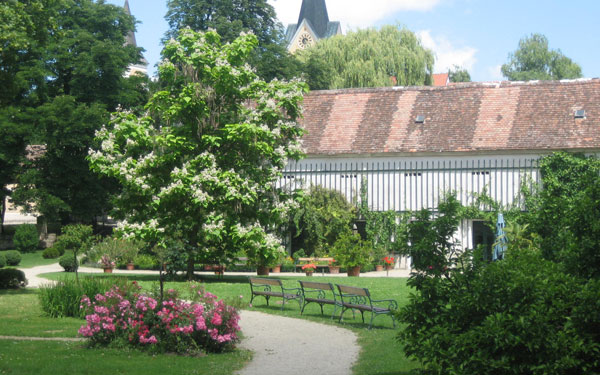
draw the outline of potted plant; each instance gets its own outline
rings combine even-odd
[[[393,269],[395,262],[395,261],[394,257],[388,256],[387,256],[383,258],[383,260],[387,271],[388,270]]]
[[[338,274],[340,270],[340,267],[337,262],[335,258],[332,258],[328,263],[329,273],[332,274]]]
[[[359,276],[361,266],[368,264],[371,260],[372,249],[368,244],[368,242],[362,240],[358,233],[345,232],[340,235],[333,248],[333,253],[336,260],[340,263],[342,267],[346,268],[349,276]]]
[[[267,238],[262,239],[262,245],[257,244],[254,240],[246,250],[249,264],[256,266],[257,270],[257,275],[265,276],[269,276],[269,269],[275,265],[280,264],[285,255],[285,251],[275,236],[267,234]]]
[[[312,275],[316,269],[316,265],[312,263],[307,263],[309,264],[305,264],[302,266],[302,270],[306,273],[306,276],[312,276]]]
[[[105,274],[106,273],[112,273],[116,265],[114,261],[112,259],[108,254],[103,254],[100,260],[101,267],[103,268]]]

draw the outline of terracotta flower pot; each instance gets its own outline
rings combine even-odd
[[[276,265],[278,266],[275,266],[271,268],[271,272],[276,273],[280,273],[281,271],[281,265]]]
[[[391,270],[395,267],[393,265],[386,265],[386,270]]]
[[[264,276],[268,276],[269,274],[269,267],[267,266],[257,266],[257,275]]]
[[[329,273],[332,274],[339,274],[340,268],[339,266],[329,266]]]
[[[111,268],[104,268],[103,271],[104,269],[104,273],[113,273],[113,269]]]
[[[215,275],[223,275],[226,268],[226,266],[222,265],[216,265],[218,266],[213,266],[212,269],[213,270]]]
[[[312,276],[314,272],[315,271],[310,270],[312,271],[305,271],[306,276]]]
[[[383,271],[383,267],[385,266],[381,265],[379,265],[379,264],[375,266],[375,270],[378,272]]]
[[[126,269],[129,270],[133,270],[135,269],[135,265],[133,263],[129,263],[126,265]]]
[[[358,277],[360,274],[360,266],[354,266],[356,267],[351,267],[347,269],[347,275],[349,276]]]

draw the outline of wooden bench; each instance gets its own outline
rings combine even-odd
[[[371,312],[371,318],[369,326],[371,330],[374,318],[379,315],[390,315],[392,318],[394,328],[396,325],[395,318],[393,311],[399,309],[396,301],[391,299],[375,300],[371,298],[369,290],[364,288],[340,285],[337,285],[341,301],[342,309],[340,316],[339,322],[342,322],[344,311],[351,310],[354,312],[356,310],[360,311],[363,323],[364,323],[364,312],[367,311]]]
[[[302,293],[300,288],[284,288],[282,281],[277,279],[250,277],[248,278],[251,289],[251,299],[250,303],[252,303],[254,296],[261,296],[265,297],[268,306],[270,297],[278,297],[284,299],[280,310],[283,310],[286,300],[297,300],[301,308],[302,301]]]
[[[329,283],[303,281],[299,280],[301,288],[303,301],[301,309],[301,315],[302,315],[306,305],[312,302],[319,304],[321,309],[321,314],[324,315],[323,306],[326,305],[334,305],[334,309],[331,318],[333,318],[339,305],[341,308],[341,300],[336,296],[336,292],[333,284]]]

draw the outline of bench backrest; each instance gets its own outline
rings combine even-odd
[[[312,282],[299,280],[299,282],[302,288],[325,290],[334,291],[334,286],[330,283]]]
[[[261,278],[253,277],[249,277],[249,280],[250,284],[270,285],[277,286],[282,286],[282,283],[280,279]]]
[[[361,296],[365,297],[370,298],[370,294],[367,288],[363,288],[350,286],[340,285],[338,284],[337,286],[341,295],[350,295]]]

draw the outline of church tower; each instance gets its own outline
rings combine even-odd
[[[125,73],[125,77],[128,77],[134,74],[139,74],[148,75],[148,62],[143,56],[142,59],[139,63],[130,65]],[[132,30],[127,34],[125,41],[125,45],[131,45],[137,48],[137,45],[134,31]],[[125,12],[131,17],[131,13],[128,0],[125,0],[124,7]]]
[[[287,29],[286,34],[286,39],[288,43],[288,52],[293,53],[299,49],[304,49],[315,44],[318,40],[331,37],[342,33],[340,22],[333,22],[329,21],[325,0],[303,0],[297,24],[290,24]]]

